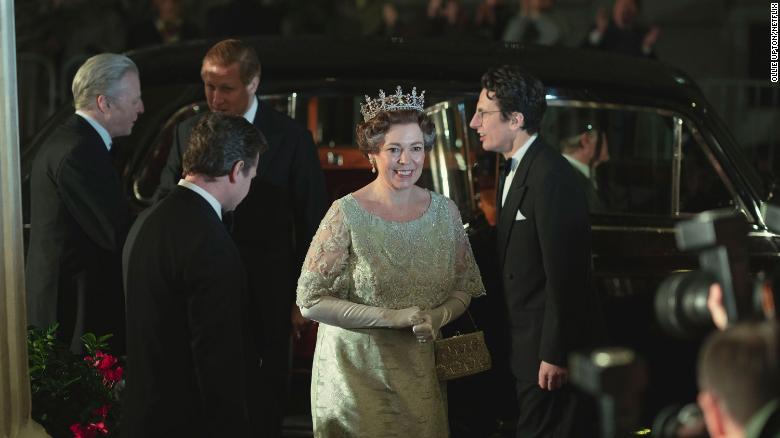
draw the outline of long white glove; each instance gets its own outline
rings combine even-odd
[[[420,311],[412,316],[413,327],[413,331],[419,342],[423,343],[434,340],[440,328],[460,316],[466,310],[469,305],[471,300],[471,296],[461,291],[454,291],[446,301],[439,306],[428,311]]]
[[[416,306],[398,310],[365,305],[351,302],[340,298],[326,296],[319,299],[315,304],[308,308],[302,307],[301,312],[305,318],[327,324],[344,328],[374,328],[379,327],[396,328],[412,327],[412,317],[421,310]]]

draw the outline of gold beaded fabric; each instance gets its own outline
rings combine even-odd
[[[351,194],[335,201],[322,221],[309,249],[298,284],[297,301],[299,306],[310,307],[322,296],[332,296],[367,305],[395,309],[417,306],[424,310],[439,306],[456,290],[476,296],[484,295],[484,287],[456,206],[451,200],[431,191],[430,206],[420,218],[405,222],[387,221],[363,209]],[[433,343],[419,344],[409,327],[404,329],[369,328],[365,329],[345,329],[320,323],[312,373],[312,413],[315,437],[392,437],[401,436],[448,437],[446,409],[446,389],[436,376]]]

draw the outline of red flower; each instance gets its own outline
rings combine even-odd
[[[74,438],[87,438],[85,435],[85,429],[87,428],[83,428],[80,423],[73,423],[69,428],[72,433]]]
[[[123,368],[116,366],[119,360],[114,356],[110,355],[97,350],[94,356],[85,356],[84,360],[87,362],[99,372],[103,378],[105,386],[110,387],[122,378],[123,372]]]
[[[117,367],[113,369],[102,370],[101,372],[107,384],[112,384],[118,381],[122,378],[123,372],[122,367]]]
[[[88,426],[83,426],[78,423],[76,423],[72,425],[71,424],[70,429],[73,434],[73,438],[95,438],[97,434],[97,431],[89,428]]]
[[[95,423],[91,423],[88,425],[88,429],[93,431],[98,432],[103,435],[107,435],[108,434],[108,430],[105,425],[105,424],[102,420],[101,422]]]
[[[98,433],[104,435],[108,435],[108,430],[105,425],[103,421],[96,423],[91,423],[86,426],[84,426],[78,423],[75,423],[69,428],[73,434],[73,438],[96,438]]]
[[[96,368],[100,370],[107,370],[111,368],[116,365],[118,361],[117,358],[109,354],[106,354],[98,350],[95,354],[93,365]]]

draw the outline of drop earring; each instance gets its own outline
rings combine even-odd
[[[374,159],[370,158],[369,157],[369,161],[371,165],[371,172],[375,174],[376,172],[375,162]]]

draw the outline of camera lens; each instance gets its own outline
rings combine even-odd
[[[659,323],[666,332],[682,338],[699,338],[713,328],[712,318],[707,307],[707,301],[710,285],[716,281],[712,275],[702,271],[693,271],[689,272],[673,274],[662,282],[658,289],[655,299],[656,316]]]
[[[652,435],[655,438],[666,438],[689,437],[687,438],[708,437],[702,412],[694,402],[683,406],[678,405],[668,406],[660,411],[653,422]]]

